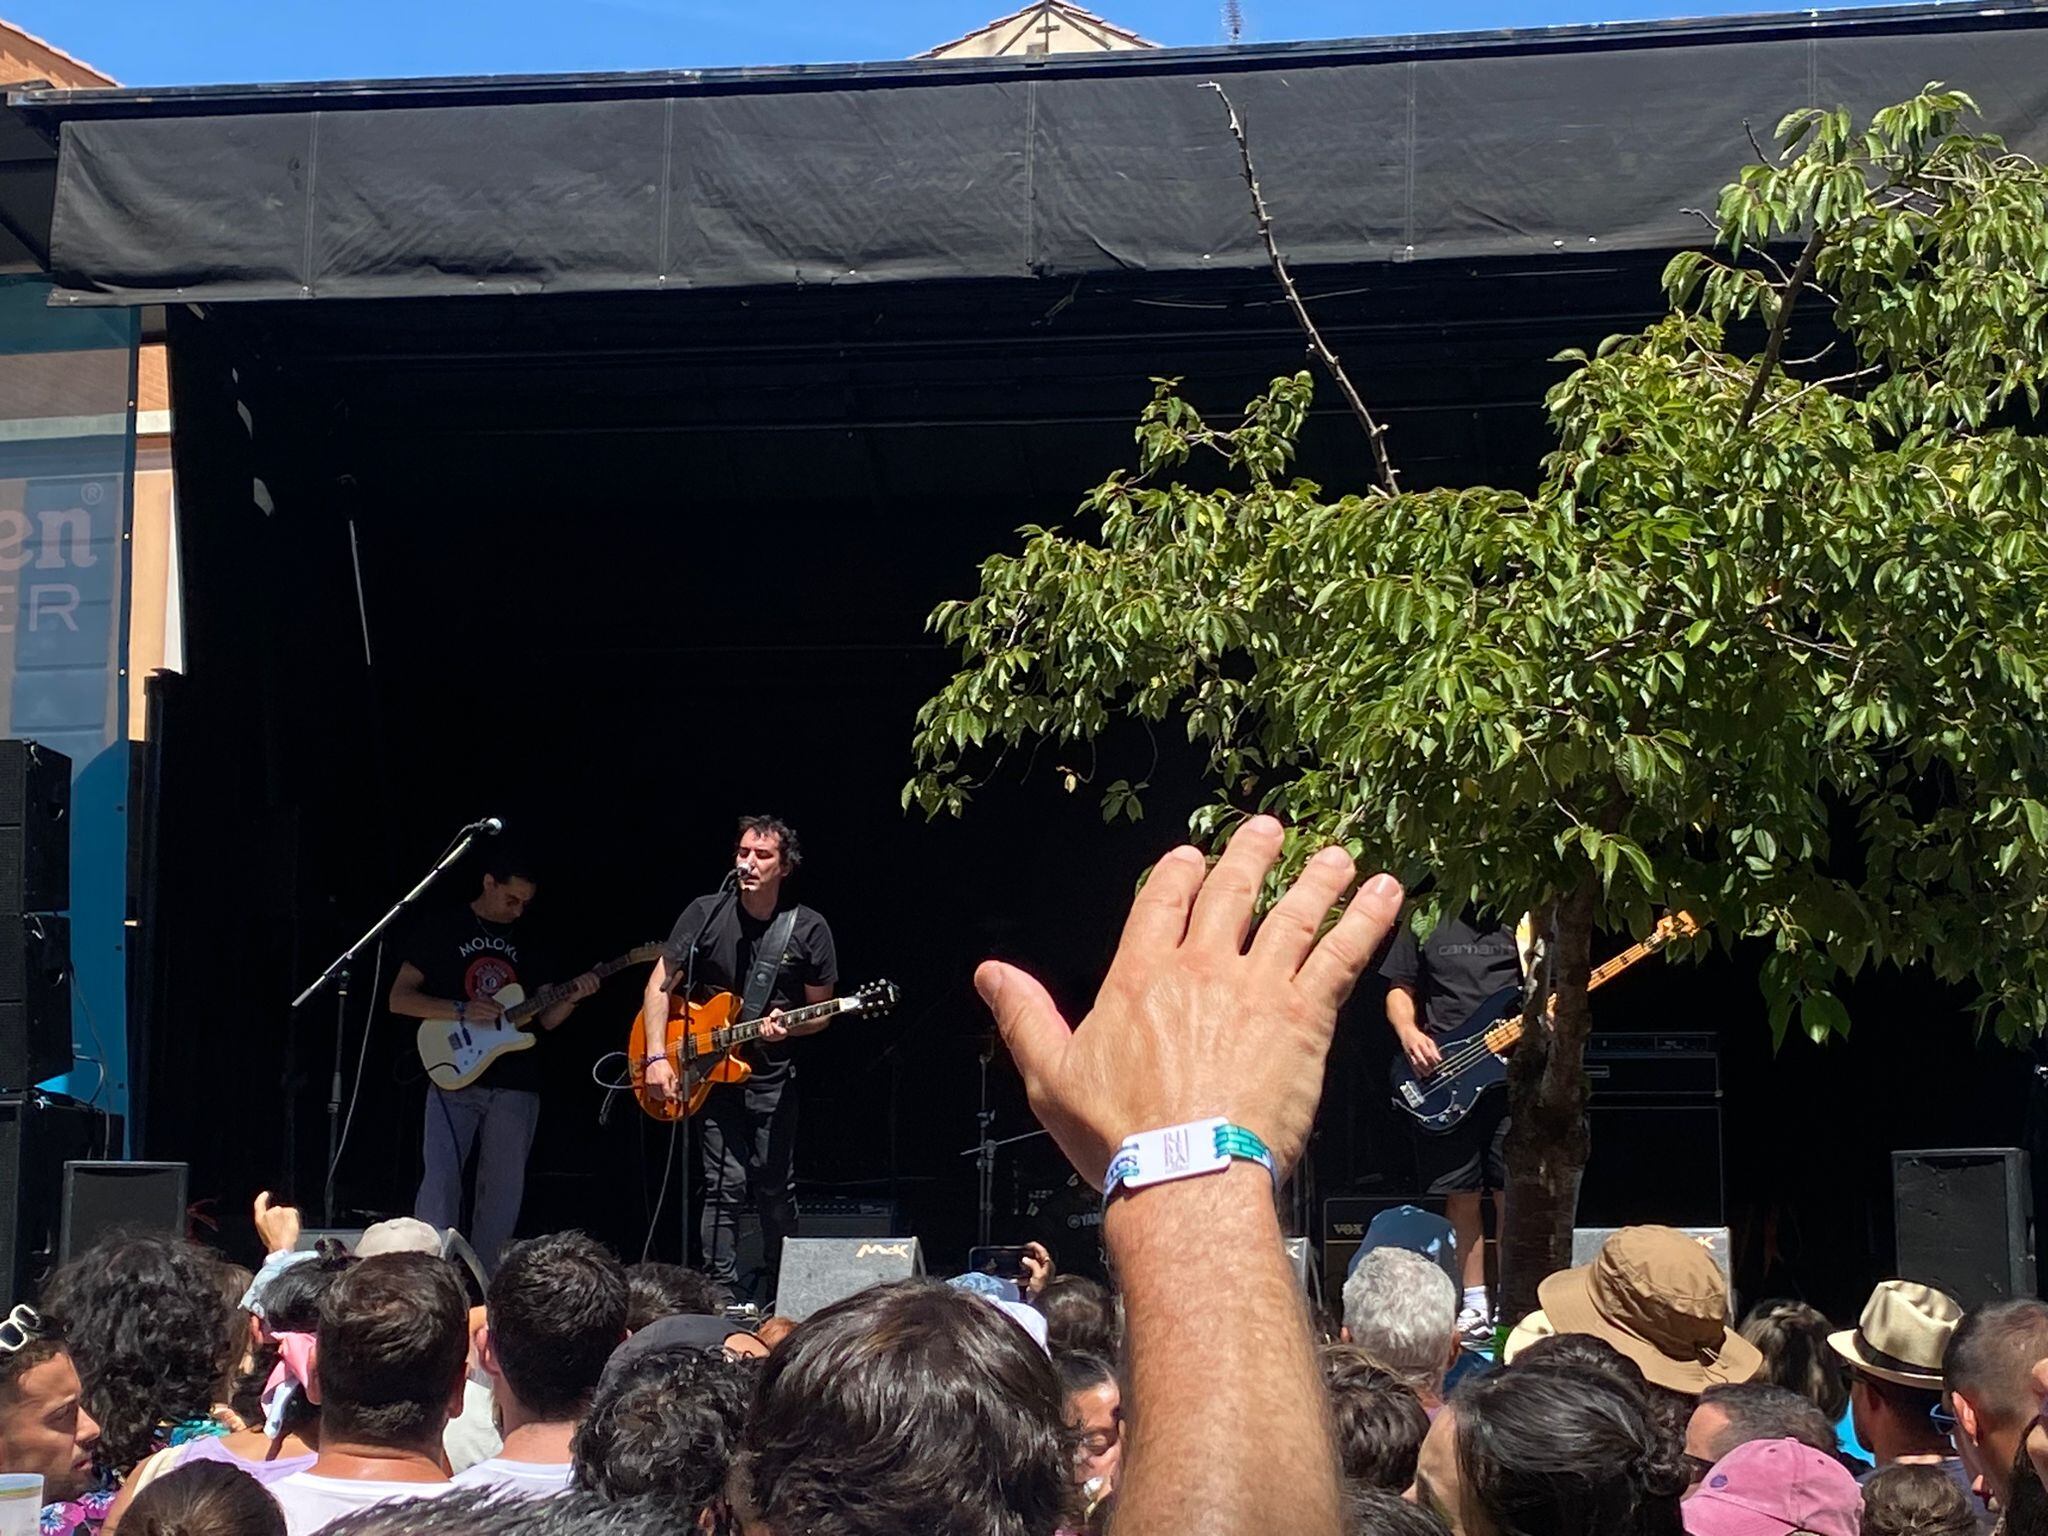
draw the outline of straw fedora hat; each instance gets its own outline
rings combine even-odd
[[[1590,1264],[1550,1275],[1537,1288],[1543,1312],[1557,1334],[1581,1333],[1603,1338],[1636,1363],[1650,1383],[1686,1394],[1698,1394],[1710,1386],[1748,1381],[1762,1368],[1762,1356],[1754,1346],[1727,1327],[1727,1287],[1719,1269],[1701,1245],[1683,1233],[1661,1225],[1624,1228],[1610,1236]]]
[[[1942,1364],[1947,1345],[1963,1314],[1958,1303],[1942,1291],[1916,1282],[1889,1279],[1876,1286],[1855,1328],[1830,1334],[1829,1345],[1854,1369],[1892,1384],[1939,1391],[1943,1384]]]

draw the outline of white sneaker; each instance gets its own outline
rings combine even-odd
[[[1490,1317],[1481,1309],[1474,1307],[1465,1307],[1460,1310],[1455,1323],[1455,1330],[1459,1338],[1466,1346],[1484,1350],[1492,1345],[1494,1337],[1494,1328]]]

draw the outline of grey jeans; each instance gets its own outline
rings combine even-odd
[[[477,1173],[472,1229],[467,1235],[487,1274],[494,1271],[503,1245],[510,1239],[521,1209],[526,1165],[537,1127],[540,1099],[536,1092],[473,1086],[450,1091],[429,1087],[423,1129],[424,1170],[416,1201],[414,1216],[440,1229],[457,1225],[461,1216],[464,1166],[473,1148],[477,1148]]]

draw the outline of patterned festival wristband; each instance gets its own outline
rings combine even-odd
[[[1223,1171],[1234,1160],[1252,1161],[1264,1167],[1277,1186],[1277,1171],[1270,1150],[1254,1132],[1219,1117],[1140,1133],[1127,1138],[1111,1161],[1103,1186],[1104,1200],[1112,1198],[1120,1186],[1130,1189]]]

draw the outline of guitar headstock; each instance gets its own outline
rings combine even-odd
[[[629,965],[651,964],[663,957],[666,947],[663,943],[651,943],[633,947],[625,957],[625,963]]]
[[[1652,932],[1651,939],[1660,947],[1673,941],[1692,937],[1702,931],[1702,925],[1693,915],[1686,911],[1680,910],[1668,914],[1658,922]]]
[[[893,981],[879,980],[862,986],[847,999],[848,1010],[868,1014],[879,1014],[888,1012],[895,1007],[900,997],[899,989]]]

